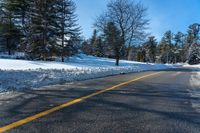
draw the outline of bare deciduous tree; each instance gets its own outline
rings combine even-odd
[[[146,30],[150,20],[146,19],[146,14],[147,8],[144,7],[141,2],[137,3],[136,2],[129,0],[112,0],[108,3],[107,7],[107,11],[103,13],[99,16],[97,17],[95,22],[94,25],[99,31],[104,31],[106,26],[108,23],[109,22],[113,22],[120,30],[120,35],[123,48],[125,46],[127,47],[127,51],[125,56],[128,57],[129,52],[131,47],[133,44],[146,38],[146,34],[147,35],[145,31]]]

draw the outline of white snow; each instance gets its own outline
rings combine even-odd
[[[184,67],[192,68],[196,68],[199,69],[200,68],[200,64],[195,65],[183,64]]]
[[[0,52],[0,58],[11,59],[24,59],[25,54],[22,52],[15,52],[14,54],[10,55],[8,55],[8,52]]]
[[[184,67],[191,68],[192,68],[193,71],[190,79],[190,84],[192,88],[192,89],[189,90],[190,93],[192,97],[193,98],[195,99],[191,100],[192,104],[192,105],[196,110],[200,112],[200,64],[198,65],[191,65],[185,64]]]
[[[173,65],[151,64],[143,63],[132,61],[120,60],[120,66],[115,66],[115,60],[113,59],[101,58],[80,54],[66,59],[65,63],[59,62],[53,61],[55,62],[33,61],[20,60],[12,59],[0,59],[0,92],[5,91],[13,90],[28,89],[35,88],[52,84],[56,84],[78,80],[82,80],[113,75],[125,73],[136,72],[148,70],[153,70],[164,69],[173,67]]]

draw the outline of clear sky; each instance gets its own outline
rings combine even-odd
[[[150,23],[149,30],[153,36],[154,34],[159,40],[164,33],[164,32],[168,30],[172,30],[174,33],[178,31],[185,32],[186,32],[187,28],[190,24],[196,23],[200,23],[200,0],[140,0],[148,9],[148,18],[150,19]],[[107,2],[109,2],[109,0],[75,0],[77,7],[77,14],[79,19],[79,23],[82,28],[83,35],[87,38],[91,36],[93,29],[92,25],[94,21],[95,17],[102,13],[106,8]]]

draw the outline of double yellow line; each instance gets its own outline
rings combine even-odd
[[[95,96],[103,93],[109,91],[113,90],[117,88],[131,83],[148,77],[161,73],[162,72],[159,72],[155,73],[147,75],[137,78],[121,83],[106,89],[99,91],[96,92],[86,96],[78,98],[69,102],[65,103],[50,109],[39,113],[25,118],[20,120],[4,126],[2,127],[0,127],[0,133],[10,130],[17,127],[25,124],[32,121],[47,115],[54,112],[62,109],[69,106],[80,102]]]

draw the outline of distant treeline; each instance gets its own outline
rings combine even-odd
[[[81,28],[77,22],[78,18],[75,12],[76,10],[76,6],[73,0],[0,0],[0,52],[6,52],[10,55],[17,51],[25,53],[26,59],[37,60],[50,60],[54,57],[60,57],[64,62],[64,57],[70,56],[79,52],[83,52],[87,54],[102,57],[116,58],[116,65],[119,65],[119,60],[122,59],[135,60],[145,62],[171,63],[184,62],[188,61],[191,64],[195,64],[200,62],[199,39],[199,32],[200,24],[196,23],[189,26],[186,34],[179,32],[174,35],[171,31],[167,31],[162,38],[160,42],[157,42],[155,37],[150,35],[146,32],[150,21],[147,18],[147,9],[141,2],[137,2],[130,0],[110,0],[107,5],[107,9],[101,14],[97,16],[93,25],[94,29],[93,36],[89,39],[82,39],[85,37],[81,37]]]
[[[200,24],[195,23],[189,26],[186,34],[182,33],[183,32],[178,32],[175,34],[170,31],[170,30],[165,32],[161,40],[158,42],[154,36],[148,36],[145,42],[138,45],[133,43],[130,47],[128,55],[126,55],[127,47],[121,50],[121,58],[124,59],[134,60],[143,62],[158,63],[176,63],[187,62],[190,64],[196,64],[200,63],[200,38],[199,34],[200,30]],[[83,51],[88,54],[101,57],[109,57],[114,58],[115,54],[111,46],[113,45],[109,45],[105,35],[101,34],[97,35],[97,31],[95,29],[93,35],[90,39],[84,41],[82,45],[82,51]]]

